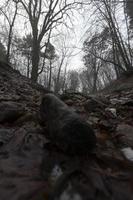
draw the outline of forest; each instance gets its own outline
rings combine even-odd
[[[133,0],[0,0],[0,200],[133,200]]]
[[[24,75],[29,78],[34,82],[37,82],[46,88],[55,92],[56,93],[62,93],[65,91],[79,91],[85,93],[94,93],[99,90],[110,84],[112,80],[117,79],[124,73],[128,71],[131,72],[133,69],[132,65],[133,59],[133,43],[132,39],[133,17],[132,11],[133,7],[133,2],[130,0],[121,1],[123,0],[98,0],[100,1],[92,0],[51,0],[47,1],[41,0],[1,0],[0,5],[0,59],[11,64],[14,69],[18,70]],[[78,34],[74,33],[77,31],[76,27],[78,27]]]

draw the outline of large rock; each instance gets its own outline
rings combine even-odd
[[[11,102],[11,101],[9,102],[1,102],[0,105],[0,123],[6,123],[4,122],[9,123],[10,121],[10,123],[15,121],[16,120],[22,115],[23,115],[25,110],[22,106],[22,104],[19,104],[15,102]]]
[[[119,136],[118,138],[118,142],[123,146],[128,146],[133,148],[133,126],[131,126],[127,124],[122,123],[124,124],[120,124],[117,126],[117,130],[116,134],[118,134],[118,137],[120,134],[120,138]]]

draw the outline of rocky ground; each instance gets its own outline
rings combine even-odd
[[[39,109],[42,95],[48,92],[41,86],[33,83],[18,72],[14,70],[9,66],[0,62],[0,200],[45,200],[49,199],[74,200],[133,200],[133,75],[128,78],[124,77],[125,85],[122,81],[115,85],[113,90],[108,89],[97,95],[86,96],[78,93],[72,94],[65,94],[60,97],[63,101],[83,117],[94,129],[97,139],[97,147],[93,152],[86,156],[70,156],[51,145],[49,146],[50,142],[45,137],[46,131],[40,122]]]

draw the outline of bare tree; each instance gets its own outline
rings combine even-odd
[[[31,34],[29,34],[25,35],[22,39],[17,37],[15,37],[14,42],[14,44],[12,45],[16,46],[17,50],[19,50],[19,52],[20,56],[24,58],[23,61],[24,59],[24,65],[26,65],[26,75],[29,79],[30,78],[31,64],[31,52],[32,42],[32,38]]]
[[[26,1],[24,0],[20,0],[20,2],[23,6],[28,16],[30,23],[32,31],[33,42],[32,47],[32,65],[31,78],[35,83],[37,80],[38,76],[38,72],[40,56],[39,57],[41,47],[41,43],[44,37],[48,32],[51,28],[57,27],[60,23],[64,23],[63,20],[64,18],[68,16],[68,11],[73,8],[74,8],[77,3],[75,0],[70,1],[68,0],[51,0],[47,1],[43,0],[30,0]]]
[[[125,0],[125,6],[127,13],[130,18],[130,28],[133,29],[133,11],[132,13],[133,8],[133,4],[132,0]]]
[[[46,86],[49,90],[53,89],[53,68],[54,70],[54,75],[55,73],[55,65],[57,58],[57,57],[54,45],[51,44],[50,37],[47,43],[45,43],[46,47],[44,52],[41,52],[41,56],[43,61],[40,72],[42,72],[39,77],[43,76],[45,78],[44,82],[45,88]]]
[[[9,64],[10,60],[10,53],[12,40],[13,34],[13,29],[15,22],[18,10],[18,2],[20,1],[16,0],[14,1],[14,5],[10,5],[13,3],[9,0],[7,0],[4,5],[0,8],[0,12],[4,15],[8,23],[9,27],[8,35],[7,46],[6,60]],[[8,13],[10,12],[8,11],[12,9],[13,11],[11,12],[13,13]],[[13,6],[15,9],[13,10]]]
[[[114,51],[116,56],[115,55],[115,60],[116,60],[118,65],[119,61],[121,65],[124,65],[123,69],[126,70],[131,70],[132,68],[132,57],[130,56],[129,47],[128,49],[126,43],[124,40],[122,36],[122,34],[119,28],[118,22],[116,18],[115,12],[115,8],[117,4],[117,2],[113,1],[103,0],[99,0],[101,1],[93,1],[93,3],[96,7],[102,17],[102,19],[107,23],[105,24],[109,27],[112,38]]]
[[[60,33],[59,38],[60,39],[57,39],[56,43],[58,44],[56,48],[56,50],[58,57],[58,61],[56,65],[57,67],[57,71],[55,79],[55,93],[58,93],[61,89],[62,91],[64,90],[63,87],[64,87],[66,78],[65,78],[67,70],[68,65],[72,55],[73,49],[72,50],[69,46],[69,41],[67,39],[67,35],[61,35]]]
[[[67,89],[72,92],[77,92],[78,91],[80,82],[79,81],[79,73],[75,70],[69,70],[68,73],[68,88]]]
[[[106,58],[108,54],[107,44],[108,32],[108,28],[106,28],[100,33],[96,33],[91,37],[93,38],[87,38],[84,43],[83,50],[85,55],[84,55],[83,59],[86,69],[82,75],[81,76],[81,81],[84,75],[85,79],[87,79],[89,91],[94,93],[95,92],[97,91],[98,87],[97,83],[98,83],[100,69],[101,70],[104,72],[103,66],[105,66],[104,64],[104,60],[106,63]],[[82,80],[83,84],[85,83]],[[86,76],[85,74],[86,71]],[[107,66],[106,67],[107,69]]]

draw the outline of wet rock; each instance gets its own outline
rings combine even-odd
[[[4,128],[0,128],[0,147],[3,147],[5,143],[6,144],[7,144],[13,136],[13,132],[14,130],[10,128],[11,129]]]
[[[96,144],[96,139],[95,134],[91,127],[77,114],[70,109],[65,103],[55,96],[51,94],[45,94],[43,98],[40,107],[40,114],[42,119],[46,125],[48,133],[47,137],[51,140],[51,142],[58,146],[58,147],[66,153],[73,154],[86,154],[90,151],[95,148]]]
[[[129,100],[123,104],[126,105],[130,107],[133,107],[133,100]]]
[[[6,123],[4,122],[9,123],[14,122],[16,120],[22,115],[24,114],[24,108],[21,106],[22,105],[14,102],[3,102],[1,103],[0,104],[0,123]]]
[[[66,100],[65,102],[68,106],[72,106],[74,102],[73,101],[69,99],[70,100]]]
[[[92,125],[97,124],[98,124],[98,123],[100,119],[100,118],[97,117],[92,115],[93,116],[89,116],[87,122],[88,120],[88,123]]]
[[[99,121],[98,125],[100,129],[107,130],[109,131],[110,130],[113,128],[113,124],[109,122],[111,121],[107,120],[99,120]]]
[[[100,109],[105,109],[107,105],[107,103],[106,103],[102,100],[100,98],[94,97],[90,97],[92,98],[88,98],[88,100],[84,103],[84,107],[86,111],[90,112],[94,112]]]
[[[113,103],[113,105],[125,103],[125,101],[121,99],[115,98],[111,98],[111,100],[110,101],[112,105]]]
[[[20,96],[19,96],[15,94],[16,95],[12,94],[5,94],[5,92],[0,96],[0,100],[1,102],[4,101],[12,101],[16,102],[20,100]]]
[[[126,158],[129,160],[133,162],[133,149],[129,148],[131,147],[125,147],[127,148],[122,148],[121,150],[123,154],[125,157]]]
[[[117,117],[117,115],[116,108],[107,108],[104,110],[112,114],[113,117]]]
[[[116,134],[121,136],[117,138],[119,139],[118,140],[119,144],[123,145],[121,146],[133,147],[133,126],[131,126],[127,124],[119,124],[117,127]]]
[[[62,169],[57,165],[55,165],[51,172],[50,178],[51,180],[51,182],[53,182],[57,181],[59,177],[63,174]]]

